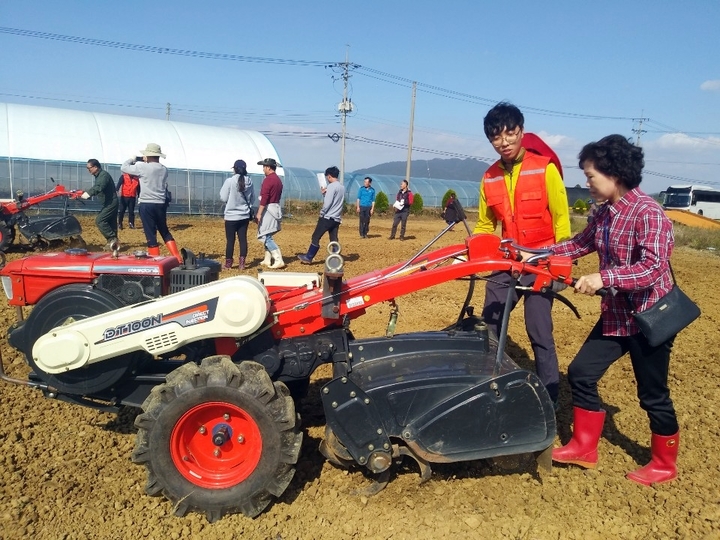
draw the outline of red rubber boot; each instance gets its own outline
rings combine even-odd
[[[574,406],[574,425],[572,438],[566,445],[552,450],[552,460],[561,463],[575,464],[585,468],[595,468],[598,461],[598,444],[602,431],[606,414],[605,410],[597,411],[591,411]]]
[[[173,239],[169,241],[165,242],[165,245],[173,256],[182,264],[183,263],[183,259],[179,251],[176,243]]]
[[[676,434],[669,436],[663,436],[653,433],[651,439],[651,459],[650,463],[641,468],[626,475],[628,479],[647,486],[658,483],[668,482],[674,480],[677,476],[677,469],[676,465],[679,447],[679,430]]]
[[[153,247],[149,247],[147,248],[147,252],[149,256],[159,256],[160,254],[160,250],[159,246],[155,246]]]

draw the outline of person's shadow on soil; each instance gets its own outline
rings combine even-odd
[[[307,494],[313,490],[317,490],[315,483],[320,476],[326,461],[320,450],[320,445],[325,436],[317,438],[310,435],[311,428],[323,427],[326,423],[321,396],[321,388],[328,382],[329,378],[313,380],[307,387],[307,393],[303,396],[295,396],[296,412],[300,417],[303,439],[301,449],[296,467],[296,472],[289,486],[278,500],[290,504],[302,493]]]
[[[601,445],[604,437],[609,443],[619,447],[628,455],[632,457],[638,465],[643,465],[649,462],[651,458],[651,452],[649,447],[640,444],[635,440],[622,433],[618,428],[615,422],[614,415],[621,410],[617,407],[604,403],[600,406],[607,412],[601,441]],[[648,436],[650,431],[648,427]]]

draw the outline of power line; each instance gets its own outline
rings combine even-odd
[[[257,63],[334,68],[342,67],[344,63],[324,61],[302,60],[256,57],[221,53],[214,53],[181,49],[143,45],[50,33],[4,27],[0,27],[0,33],[28,37],[143,52],[219,60]],[[495,105],[499,100],[477,96],[444,88],[426,83],[418,82],[417,86],[424,92],[452,99],[490,106]],[[633,117],[595,115],[588,114],[572,113],[522,105],[518,105],[525,111],[532,112],[540,115],[579,119],[612,120],[633,120]],[[410,79],[356,64],[347,63],[349,69],[356,70],[361,74],[386,82],[410,86],[414,82]]]
[[[215,53],[154,46],[133,44],[121,42],[71,36],[52,33],[0,27],[0,33],[58,41],[105,47],[143,52],[200,58],[219,60],[258,63],[322,67],[334,64],[334,62],[257,57],[220,53]]]
[[[74,36],[4,27],[0,27],[0,33],[18,36],[113,48],[158,54],[164,54],[217,60],[285,65],[321,67],[335,69],[342,68],[356,70],[359,74],[385,82],[409,87],[414,82],[410,79],[356,64],[308,60],[271,58],[209,52],[134,44]],[[490,106],[496,104],[497,100],[456,91],[418,81],[417,85],[421,91],[447,98]],[[525,111],[541,115],[577,119],[602,120],[639,120],[631,117],[596,115],[564,112],[524,105],[518,105]],[[100,105],[109,105],[103,102],[55,98],[41,98],[44,99],[74,103]],[[121,104],[112,103],[113,106],[154,110],[165,110],[165,107]],[[676,133],[690,134],[646,117],[645,121]],[[706,143],[720,145],[720,141],[703,139]],[[30,99],[40,99],[35,96],[14,95],[17,97],[24,97]],[[661,175],[646,170],[649,174]],[[188,111],[189,115],[197,113]]]
[[[420,89],[428,93],[462,101],[493,106],[501,100],[477,96],[444,88],[426,83],[418,82],[417,85]],[[541,115],[583,119],[610,120],[635,120],[631,117],[613,116],[595,115],[565,112],[533,107],[524,105],[517,105],[524,111],[529,111]],[[413,81],[409,79],[363,66],[358,67],[361,74],[366,75],[364,72],[372,73],[374,78],[381,80],[387,79],[395,84],[404,83],[403,86],[411,86]]]
[[[654,171],[644,170],[642,174],[646,174],[659,177],[682,182],[692,184],[720,185],[720,181],[710,181],[698,180],[680,176],[667,174]]]

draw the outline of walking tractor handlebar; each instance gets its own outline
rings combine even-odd
[[[524,274],[533,274],[537,277],[531,289],[538,292],[551,288],[554,281],[569,285],[573,282],[571,276],[572,260],[568,257],[557,256],[546,250],[532,250],[492,235],[481,234],[468,237],[464,244],[445,247],[388,268],[371,272],[343,282],[339,291],[330,294],[322,289],[289,291],[285,290],[271,295],[275,315],[274,336],[295,337],[335,326],[342,317],[353,319],[365,313],[368,307],[432,286],[481,273],[507,270],[517,277]],[[322,307],[332,301],[335,309],[330,318]],[[523,260],[522,252],[533,253],[529,260]]]

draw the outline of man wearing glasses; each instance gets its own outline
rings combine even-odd
[[[500,158],[485,173],[480,186],[479,218],[473,233],[493,234],[499,221],[502,227],[502,238],[513,238],[520,245],[532,248],[541,248],[571,237],[568,200],[562,177],[557,167],[549,157],[527,151],[523,146],[524,116],[517,107],[502,101],[492,108],[484,118],[484,132]],[[559,372],[554,340],[551,311],[553,301],[552,292],[542,294],[516,288],[511,299],[513,309],[523,296],[526,329],[533,351],[538,375],[557,407]],[[486,283],[485,301],[482,314],[484,321],[499,335],[511,277],[508,272],[497,272],[490,275]],[[533,285],[534,275],[521,277],[520,286]]]
[[[106,249],[112,249],[112,244],[116,242],[119,248],[118,237],[118,199],[113,180],[109,173],[103,169],[97,159],[89,159],[86,166],[89,173],[95,177],[95,181],[93,186],[82,194],[81,198],[86,199],[96,195],[101,205],[101,209],[97,216],[95,221],[100,233],[104,236],[107,243]]]

